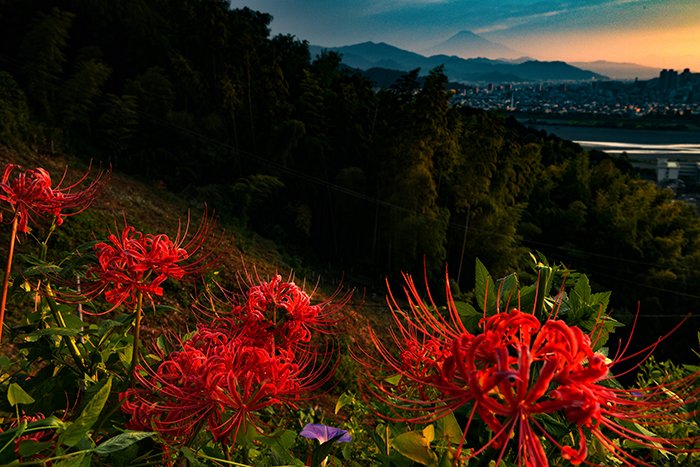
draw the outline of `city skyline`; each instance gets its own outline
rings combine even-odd
[[[368,41],[383,42],[420,53],[459,32],[468,30],[536,59],[574,62],[603,60],[632,63],[659,68],[700,70],[700,1],[696,0],[482,0],[479,4],[460,0],[355,0],[340,2],[317,0],[231,0],[233,8],[247,7],[271,14],[273,18],[271,29],[273,34],[292,34],[312,44],[331,47]]]

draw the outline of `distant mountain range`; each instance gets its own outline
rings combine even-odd
[[[348,46],[334,47],[309,46],[312,57],[319,54],[323,50],[332,50],[341,54],[343,63],[348,66],[365,70],[372,68],[379,68],[406,72],[420,67],[423,74],[440,65],[444,65],[446,74],[451,81],[464,82],[511,82],[606,79],[604,75],[576,67],[561,61],[547,61],[527,60],[523,62],[482,58],[463,58],[453,55],[433,55],[428,57],[384,43],[366,42]]]
[[[592,62],[570,62],[571,65],[605,75],[615,80],[632,80],[636,78],[642,80],[646,80],[658,77],[661,69],[630,63],[621,63],[605,61],[600,60]]]
[[[310,50],[313,57],[325,49],[339,52],[342,56],[345,65],[365,71],[374,69],[373,73],[380,76],[388,76],[393,71],[405,72],[421,67],[421,74],[425,75],[431,69],[439,65],[444,65],[446,73],[451,81],[471,82],[510,82],[605,79],[630,80],[637,78],[647,80],[658,76],[660,70],[631,63],[620,63],[604,61],[583,62],[539,61],[529,57],[524,53],[485,38],[466,29],[457,33],[448,39],[422,51],[422,55],[384,43],[367,42],[339,47],[329,47],[311,46]]]

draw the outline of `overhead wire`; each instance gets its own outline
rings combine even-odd
[[[298,170],[209,136],[203,133],[147,113],[137,109],[136,113],[142,117],[162,125],[168,126],[198,139],[231,151],[238,156],[273,168],[278,171],[301,180],[313,183],[339,193],[379,206],[407,213],[428,219],[432,217],[418,211],[369,195]],[[627,258],[562,246],[540,241],[525,239],[519,239],[523,243],[555,250],[563,250],[569,254],[574,253],[631,264],[653,267],[661,266],[656,263]],[[691,294],[629,280],[597,271],[598,275],[637,286],[688,298],[700,299],[700,295]],[[509,238],[511,236],[498,232],[470,227],[468,230],[488,235]],[[0,60],[24,67],[24,64],[0,53]],[[451,221],[446,225],[459,231],[466,231],[468,229],[463,225]],[[573,260],[569,257],[558,252],[557,255],[566,259]],[[39,73],[48,73],[44,70],[39,69]]]

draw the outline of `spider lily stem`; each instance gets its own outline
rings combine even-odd
[[[133,387],[135,371],[138,364],[138,356],[140,336],[141,322],[142,314],[143,294],[139,292],[136,307],[136,318],[134,330],[134,340],[132,350],[132,356],[130,372],[129,379],[129,387],[132,388]]]
[[[62,338],[66,345],[73,359],[83,374],[88,375],[89,373],[88,369],[85,364],[80,352],[72,336],[64,336]],[[63,328],[67,328],[64,319],[54,300],[47,296],[46,300],[54,318],[59,326]]]
[[[9,281],[13,259],[14,249],[17,234],[18,224],[18,217],[16,214],[13,220],[9,247],[4,279],[3,282],[2,295],[0,301],[0,341],[1,343],[4,323],[4,318],[9,287]]]

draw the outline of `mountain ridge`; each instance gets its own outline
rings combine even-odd
[[[505,60],[495,60],[483,57],[471,58],[463,58],[453,55],[434,55],[429,57],[382,42],[367,41],[360,43],[337,47],[324,47],[316,45],[308,46],[312,57],[327,49],[341,54],[344,65],[363,70],[374,68],[394,69],[405,72],[420,68],[424,75],[429,70],[441,65],[445,67],[445,73],[451,81],[470,82],[493,82],[494,77],[503,76],[505,81],[528,81],[564,81],[606,79],[604,75],[579,68],[562,61],[549,61],[529,60],[517,63]]]

